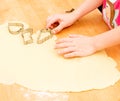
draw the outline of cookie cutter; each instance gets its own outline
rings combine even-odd
[[[31,28],[26,28],[28,29],[24,29],[21,34],[21,35],[23,39],[23,41],[25,45],[33,43],[33,37],[32,39],[33,29]]]
[[[42,29],[42,31],[41,29],[37,38],[37,44],[41,44],[46,41],[53,37],[53,34],[50,29]],[[43,34],[45,34],[48,33],[48,35],[42,38],[41,38]]]
[[[33,29],[31,28],[24,29],[24,25],[21,23],[17,23],[11,22],[13,23],[8,23],[8,29],[9,33],[13,34],[14,35],[21,34],[21,35],[23,39],[23,41],[25,45],[29,44],[33,42],[32,33],[33,35]],[[16,30],[12,30],[12,27],[19,28]]]
[[[25,26],[21,23],[8,23],[8,31],[12,34],[16,35],[23,31],[24,27]],[[11,27],[18,27],[20,29],[16,30],[12,30]]]

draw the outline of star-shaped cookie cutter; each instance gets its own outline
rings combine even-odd
[[[37,38],[37,44],[41,44],[46,41],[53,37],[53,34],[50,29],[41,29],[39,32],[39,34]],[[49,34],[47,35],[46,36],[42,38],[43,34]]]

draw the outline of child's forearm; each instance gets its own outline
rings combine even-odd
[[[72,13],[75,15],[76,19],[78,19],[85,15],[86,14],[90,12],[98,7],[102,4],[103,0],[86,0]]]
[[[107,48],[113,46],[120,44],[120,26],[118,27],[117,27],[111,30],[101,34],[97,35],[93,37],[96,49],[99,50]]]

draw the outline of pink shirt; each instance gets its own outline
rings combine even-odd
[[[120,0],[103,0],[103,18],[110,28],[111,29],[115,27],[120,25]]]

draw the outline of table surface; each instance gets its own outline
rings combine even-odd
[[[2,24],[6,22],[7,21],[12,21],[10,20],[17,21],[22,21],[28,24],[33,28],[35,32],[40,29],[45,28],[46,21],[47,17],[53,14],[60,13],[65,13],[65,11],[75,8],[85,0],[0,0],[0,24]],[[43,92],[35,92],[16,84],[7,86],[9,85],[0,84],[0,101],[49,101],[55,101],[57,98],[57,101],[120,101],[120,79],[117,83],[112,86],[108,87],[104,89],[96,90],[91,90],[82,92],[78,92],[74,93],[75,92],[65,93],[61,93]],[[87,35],[94,35],[99,34],[105,31],[109,30],[107,26],[103,21],[101,13],[100,13],[97,9],[92,12],[77,21],[76,23],[60,32],[57,36],[60,37],[64,37],[71,33],[77,33]],[[109,48],[107,49],[106,50],[107,54],[114,59],[115,59],[118,64],[118,70],[120,70],[120,45]]]

